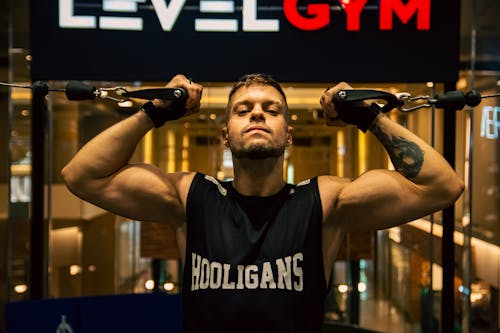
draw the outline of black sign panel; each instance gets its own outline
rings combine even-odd
[[[343,80],[351,82],[440,82],[457,80],[459,65],[459,3],[450,0],[180,0],[31,0],[31,27],[32,77],[36,80],[71,80],[163,81],[180,72],[198,81],[233,81],[244,73],[258,72],[271,74],[280,81],[297,82],[333,82]]]

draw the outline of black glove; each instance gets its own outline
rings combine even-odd
[[[344,122],[350,124],[355,125],[365,133],[369,128],[377,116],[380,112],[380,108],[377,104],[373,103],[369,105],[365,103],[361,102],[349,102],[349,103],[337,101],[334,97],[333,102],[335,106],[335,110],[338,114],[338,117]]]
[[[165,124],[166,121],[179,119],[185,115],[186,111],[185,105],[185,101],[176,100],[172,102],[171,106],[164,108],[160,108],[156,106],[150,101],[146,103],[142,106],[142,110],[148,115],[154,124],[155,128],[158,128]]]

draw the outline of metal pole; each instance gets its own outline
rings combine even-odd
[[[430,332],[434,333],[437,328],[435,321],[435,315],[433,310],[434,304],[434,292],[433,288],[434,280],[434,276],[433,265],[435,261],[434,252],[435,254],[434,239],[434,229],[435,217],[434,213],[429,216],[430,225],[429,246],[429,276],[429,291],[426,300],[426,305],[430,307],[427,311],[428,315],[426,324]],[[435,132],[436,128],[435,124],[436,110],[434,104],[431,109],[431,135],[430,142],[432,147],[435,148]],[[431,96],[436,96],[436,88],[434,83],[431,90]]]
[[[359,259],[348,260],[349,270],[349,284],[351,287],[349,294],[349,323],[353,325],[359,325],[360,319],[360,294],[358,289],[358,285],[360,281],[360,263]]]
[[[443,226],[442,247],[442,259],[443,277],[442,286],[441,309],[441,333],[453,333],[455,308],[454,295],[454,282],[455,266],[454,243],[453,239],[455,214],[454,213],[454,207],[453,205],[443,210],[443,215],[442,222]],[[455,168],[455,160],[456,110],[454,109],[444,109],[444,127],[443,134],[444,138],[443,155],[451,166]],[[444,87],[445,92],[456,90],[456,82],[445,82]]]
[[[474,120],[473,107],[467,110],[469,121],[469,128],[465,128],[469,135],[469,148],[466,152],[468,161],[468,174],[466,190],[464,195],[468,198],[468,204],[465,208],[464,217],[462,220],[464,239],[462,254],[462,260],[463,266],[462,270],[464,291],[462,295],[462,333],[471,333],[471,304],[470,297],[471,285],[472,249],[471,245],[473,214],[472,197],[473,189],[473,152],[474,130]],[[471,24],[470,53],[470,89],[475,89],[476,54],[477,28],[477,5],[475,0],[472,0],[469,8],[470,12]]]
[[[6,302],[11,301],[12,285],[12,252],[13,254],[12,245],[12,231],[11,208],[12,204],[11,199],[11,194],[12,190],[11,185],[12,170],[11,172],[12,158],[11,146],[12,136],[9,134],[8,141],[8,152],[7,156],[8,160],[8,169],[7,174],[9,206],[7,214],[8,214],[6,229],[6,261],[5,259],[6,267],[5,283],[6,287]],[[11,65],[13,62],[13,56],[11,51],[13,47],[13,7],[12,2],[14,1],[8,0],[6,11],[8,14],[7,20],[8,30],[8,43],[7,47],[8,51],[8,81],[13,83],[14,77],[13,69]],[[11,134],[13,129],[13,102],[11,96],[12,96],[10,86],[7,97],[8,109],[8,133]]]
[[[29,277],[30,299],[41,299],[47,296],[47,280],[48,282],[46,259],[47,261],[47,229],[44,214],[45,198],[44,194],[45,174],[45,149],[47,114],[47,108],[45,102],[46,97],[48,93],[48,87],[45,82],[37,81],[32,85],[31,139],[32,161],[32,172],[31,176],[32,180],[31,209],[30,238],[30,272]]]

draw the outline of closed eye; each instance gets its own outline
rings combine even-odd
[[[279,115],[281,112],[278,110],[273,109],[269,109],[264,112],[266,112],[274,116],[277,115]]]
[[[237,111],[236,109],[236,114],[242,116],[250,112],[250,110],[248,109],[238,109]]]

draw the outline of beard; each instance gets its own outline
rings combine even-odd
[[[237,148],[230,144],[229,147],[234,158],[244,158],[257,160],[261,159],[265,159],[271,157],[278,157],[284,154],[285,149],[285,145],[279,145],[259,144],[255,144],[247,147],[243,147]]]

